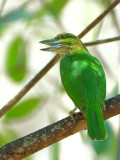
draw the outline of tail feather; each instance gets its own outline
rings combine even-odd
[[[92,140],[103,140],[105,139],[107,134],[106,129],[104,123],[102,112],[100,104],[98,100],[97,99],[96,97],[94,100],[95,101],[90,101],[92,100],[88,101],[88,103],[86,105],[86,111],[85,111],[87,122],[88,130],[88,134]]]

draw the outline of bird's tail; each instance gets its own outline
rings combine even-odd
[[[104,140],[107,136],[106,128],[105,127],[103,117],[100,103],[98,98],[96,94],[94,98],[95,99],[89,98],[87,98],[86,110],[85,113],[87,121],[88,130],[88,134],[91,139],[94,140]]]

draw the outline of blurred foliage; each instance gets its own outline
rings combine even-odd
[[[29,12],[24,9],[17,9],[19,10],[12,11],[6,14],[2,17],[0,19],[0,27],[2,27],[9,24],[11,22],[21,19],[26,19],[34,17],[33,16],[33,14]]]
[[[24,118],[24,117],[29,115],[30,114],[38,107],[39,107],[39,106],[43,99],[41,98],[29,98],[31,99],[27,99],[26,101],[23,101],[19,104],[18,104],[7,112],[4,118],[6,119],[4,120],[8,120],[7,121],[16,119],[20,118]]]
[[[55,15],[60,16],[61,13],[63,8],[67,3],[69,0],[60,0],[58,4],[58,1],[56,0],[52,0],[50,4],[51,10],[52,8],[53,13],[55,13]]]
[[[22,37],[19,36],[15,38],[12,42],[8,48],[8,50],[6,62],[6,68],[7,72],[11,79],[17,82],[19,82],[23,80],[25,76],[26,72],[26,60],[27,62],[26,53],[26,43]]]
[[[51,160],[59,160],[59,155],[60,151],[59,146],[60,148],[59,142],[56,143],[51,146]]]

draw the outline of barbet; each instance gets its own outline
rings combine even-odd
[[[58,34],[55,38],[42,41],[41,42],[41,43],[49,45],[50,47],[42,49],[41,50],[45,51],[49,51],[58,53],[62,58],[60,62],[60,68],[61,80],[66,92],[71,99],[74,103],[75,105],[75,109],[70,112],[70,115],[74,121],[73,114],[75,110],[78,107],[85,116],[87,121],[88,133],[89,137],[93,140],[103,140],[105,139],[107,134],[103,119],[102,110],[104,106],[105,101],[106,89],[106,80],[104,71],[98,59],[91,55],[87,49],[83,44],[79,38],[74,35],[70,33],[60,33],[62,34]]]

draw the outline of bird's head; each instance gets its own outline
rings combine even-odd
[[[46,51],[56,52],[57,53],[62,56],[69,54],[70,54],[79,50],[86,50],[85,46],[82,43],[77,36],[74,35],[70,33],[61,33],[59,34],[55,37],[56,38],[41,41],[40,43],[46,44],[50,46],[51,47],[41,49],[41,50]]]

